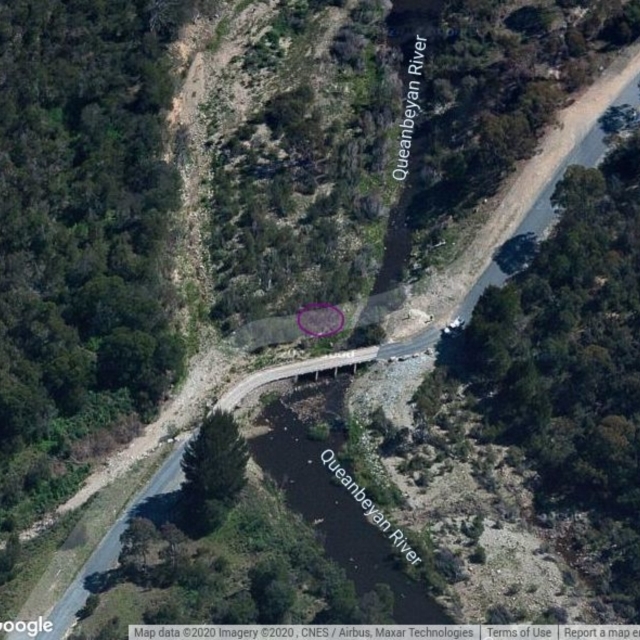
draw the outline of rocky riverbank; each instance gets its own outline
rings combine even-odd
[[[355,381],[348,392],[347,403],[350,414],[366,421],[373,410],[381,406],[387,418],[398,428],[408,428],[413,443],[406,455],[381,456],[384,467],[407,500],[408,507],[393,514],[397,521],[418,531],[428,529],[439,551],[441,571],[447,576],[450,587],[442,602],[457,619],[466,623],[496,622],[500,621],[594,623],[603,615],[603,607],[589,587],[568,564],[560,552],[560,532],[535,518],[529,486],[533,474],[519,465],[516,452],[492,445],[481,446],[469,435],[476,417],[462,410],[463,389],[446,400],[445,408],[447,429],[432,424],[425,429],[415,423],[411,399],[426,372],[433,367],[433,360],[426,355],[403,362],[375,365]],[[612,614],[604,614],[613,622]]]

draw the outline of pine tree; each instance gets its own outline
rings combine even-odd
[[[235,503],[239,493],[245,485],[245,473],[248,456],[246,442],[240,437],[237,425],[231,413],[216,411],[204,419],[197,437],[186,446],[182,463],[185,479],[182,488],[186,500],[184,505],[189,509],[190,519],[196,514],[200,521],[192,524],[200,525],[205,531],[211,531],[222,522],[227,512]]]

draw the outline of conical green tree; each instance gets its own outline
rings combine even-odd
[[[205,531],[212,531],[222,522],[227,512],[233,505],[246,482],[245,474],[248,455],[246,443],[239,433],[237,425],[231,413],[216,411],[204,418],[198,436],[186,446],[181,465],[185,475],[182,487],[185,498],[185,505],[189,511],[189,520],[196,516],[199,522],[192,523]]]

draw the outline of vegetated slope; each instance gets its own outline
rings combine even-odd
[[[163,110],[170,102],[174,86],[164,49],[195,3],[62,1],[19,0],[0,6],[0,179],[1,183],[0,216],[0,330],[0,524],[8,529],[70,493],[84,471],[81,462],[133,435],[139,422],[137,415],[148,415],[182,369],[182,341],[171,326],[169,312],[174,299],[165,279],[170,212],[179,204],[180,183],[176,171],[163,160]],[[87,444],[87,436],[119,420],[115,433],[104,429]]]
[[[640,618],[640,593],[637,578],[640,561],[640,472],[640,355],[637,337],[640,326],[640,200],[637,193],[640,186],[640,138],[637,134],[612,153],[601,170],[571,167],[554,195],[563,216],[551,239],[543,244],[530,269],[503,289],[489,289],[480,300],[464,337],[464,355],[476,394],[483,399],[476,408],[484,415],[484,424],[477,434],[483,441],[496,441],[521,447],[540,476],[536,492],[539,509],[549,512],[588,512],[590,527],[573,523],[563,541],[573,562],[594,580],[605,600],[611,602],[620,616],[636,623]]]
[[[249,119],[231,132],[222,130],[218,96],[212,96],[209,110],[212,154],[210,252],[216,287],[212,316],[226,332],[252,319],[291,312],[308,301],[347,301],[370,288],[379,264],[382,239],[394,185],[385,171],[389,145],[389,126],[394,122],[401,104],[391,51],[384,43],[385,7],[377,0],[363,0],[347,4],[347,13],[325,3],[288,0],[279,4],[277,17],[256,38],[233,69],[254,101]]]
[[[411,159],[411,179],[402,188],[412,190],[406,217],[414,233],[416,271],[437,261],[451,221],[464,218],[482,198],[494,193],[518,161],[531,156],[545,127],[552,122],[554,111],[595,75],[611,51],[633,40],[640,32],[637,2],[621,6],[598,0],[579,5],[565,1],[517,9],[508,2],[448,3],[403,14],[395,10],[388,26],[383,21],[389,8],[374,0],[346,3],[351,16],[332,38],[329,56],[316,47],[323,39],[318,29],[328,9],[323,3],[288,0],[278,4],[278,17],[257,34],[230,68],[235,78],[244,75],[245,94],[252,102],[250,119],[232,131],[222,129],[224,115],[219,94],[212,97],[209,110],[212,156],[211,195],[206,196],[211,212],[210,254],[216,288],[212,317],[228,333],[252,319],[290,313],[308,300],[349,301],[367,292],[380,264],[381,242],[389,209],[396,201],[398,183],[390,179],[396,147],[403,88],[393,81],[401,47],[411,50],[417,32],[428,38],[420,114]]]
[[[450,249],[438,249],[442,240],[452,240],[451,225],[467,216],[480,200],[495,194],[502,181],[521,160],[531,157],[545,128],[553,122],[554,112],[590,81],[609,60],[609,53],[640,36],[640,4],[634,0],[623,6],[607,1],[576,2],[561,0],[515,7],[513,2],[462,2],[444,3],[430,24],[417,24],[406,32],[390,29],[394,40],[408,47],[416,32],[422,30],[427,39],[426,61],[423,70],[425,82],[423,119],[417,135],[425,136],[424,152],[413,168],[415,195],[406,217],[415,234],[414,268],[418,271],[425,266],[439,264]],[[399,14],[397,21],[406,20]]]

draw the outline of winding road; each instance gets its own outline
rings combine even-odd
[[[67,636],[76,619],[76,613],[84,604],[89,593],[85,586],[86,579],[93,574],[104,572],[117,566],[120,544],[119,539],[135,509],[151,497],[175,491],[180,486],[182,478],[180,464],[186,442],[182,442],[176,448],[150,482],[130,503],[98,546],[53,610],[42,614],[53,623],[53,631],[44,636],[48,640],[61,640]],[[301,375],[374,361],[406,357],[421,353],[439,342],[443,326],[433,326],[422,332],[401,342],[344,352],[270,368],[251,374],[223,395],[216,404],[216,409],[233,410],[247,394],[271,382]],[[568,164],[596,166],[606,152],[602,133],[596,122],[581,138],[576,140],[573,149],[540,194],[514,235],[532,233],[540,238],[556,217],[549,199]],[[458,313],[463,320],[467,321],[482,292],[490,285],[501,285],[509,278],[493,260],[462,301]],[[610,104],[638,103],[637,78],[634,78]],[[27,639],[28,635],[14,632],[8,635],[9,640]]]

